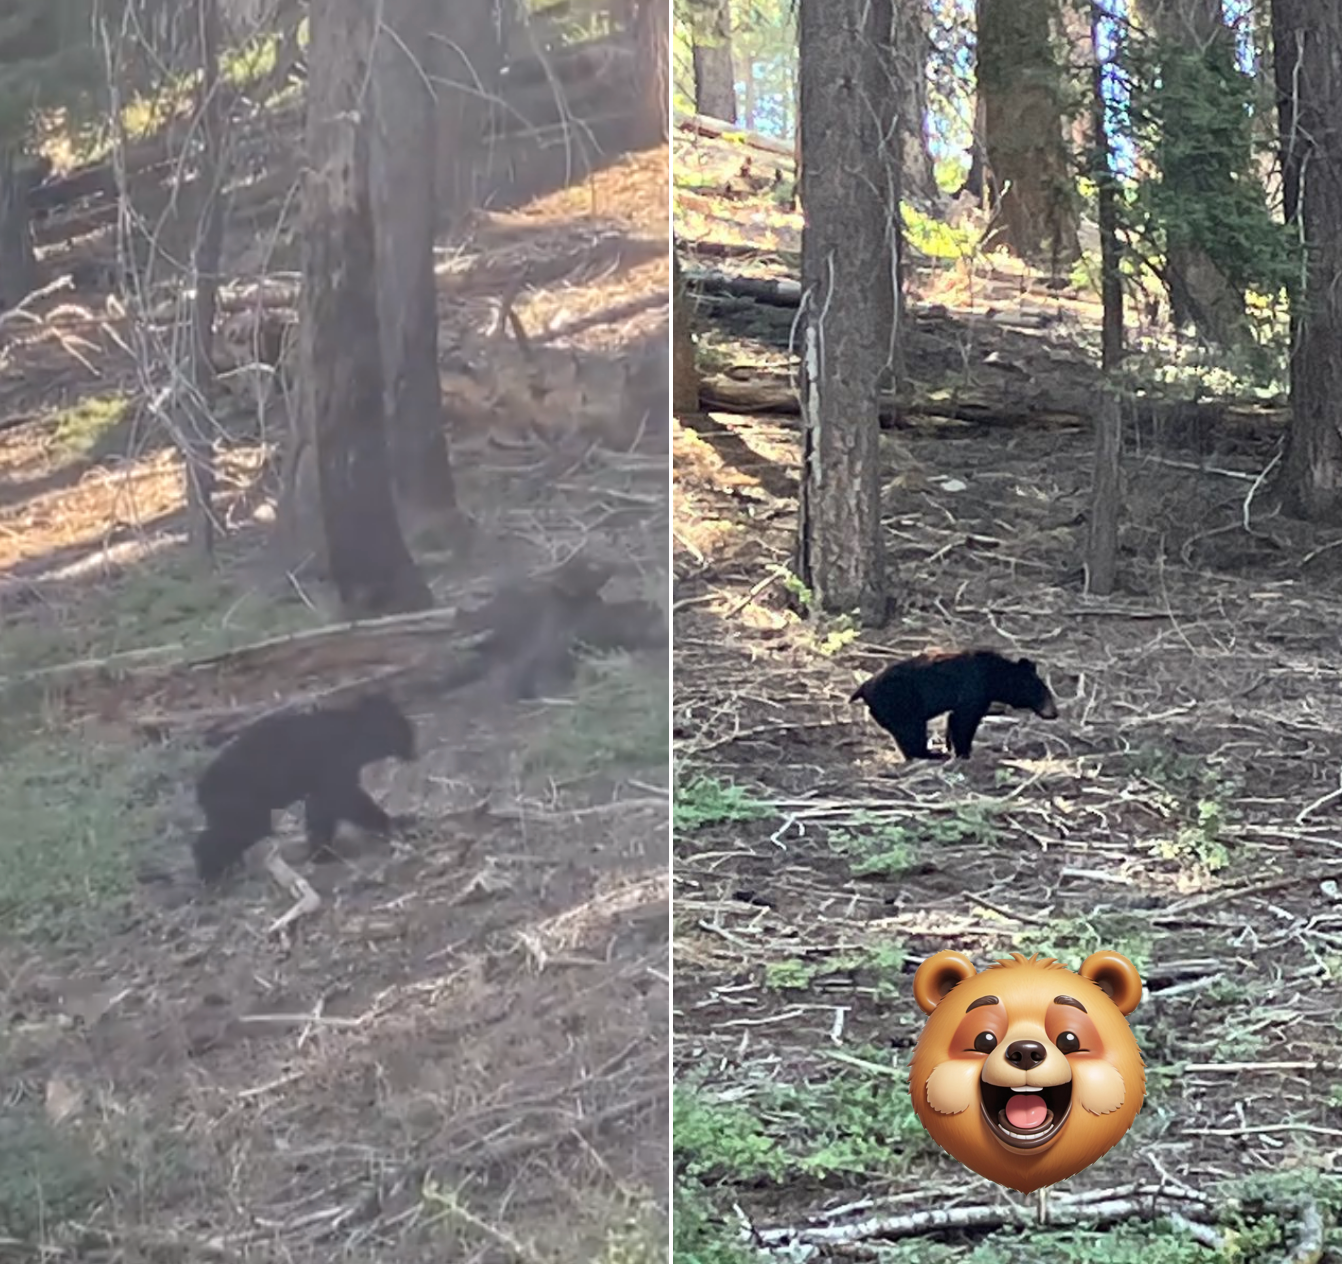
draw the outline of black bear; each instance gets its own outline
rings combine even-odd
[[[1055,699],[1030,659],[1012,660],[993,650],[954,651],[933,651],[890,665],[866,681],[851,695],[850,702],[865,701],[872,718],[894,738],[905,759],[941,759],[947,756],[930,752],[927,745],[927,721],[948,711],[947,739],[957,758],[969,759],[976,730],[994,702],[1032,711],[1043,719],[1054,719],[1058,715]]]
[[[207,883],[219,878],[241,860],[246,851],[272,831],[272,812],[304,800],[306,833],[313,855],[328,851],[341,819],[383,836],[391,832],[394,822],[359,784],[363,766],[387,758],[409,761],[416,759],[414,728],[396,703],[384,695],[372,693],[346,706],[278,713],[266,716],[241,731],[201,773],[196,786],[197,800],[207,821],[192,845],[198,876]]]

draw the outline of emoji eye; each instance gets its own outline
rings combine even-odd
[[[997,1037],[991,1031],[983,1031],[976,1036],[973,1045],[974,1050],[989,1055],[996,1047],[998,1043]]]
[[[1066,1031],[1060,1033],[1055,1042],[1059,1050],[1065,1055],[1077,1052],[1082,1048],[1079,1038],[1074,1032]]]

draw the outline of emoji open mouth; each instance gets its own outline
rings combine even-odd
[[[1019,1090],[981,1082],[981,1106],[986,1121],[996,1137],[1011,1149],[1026,1150],[1035,1148],[1054,1138],[1069,1114],[1072,1096],[1070,1082],[1040,1089]]]

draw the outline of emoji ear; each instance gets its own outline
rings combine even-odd
[[[951,950],[943,950],[925,959],[915,974],[913,986],[915,1000],[926,1014],[930,1014],[952,989],[957,984],[976,975],[977,971],[973,963],[965,954]]]
[[[1139,973],[1130,960],[1118,952],[1110,950],[1100,950],[1090,955],[1083,963],[1078,973],[1093,982],[1105,992],[1124,1016],[1131,1013],[1141,999],[1142,983]]]

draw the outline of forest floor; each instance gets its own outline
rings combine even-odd
[[[799,454],[794,417],[713,411],[674,420],[674,995],[676,1252],[705,1259],[1029,1262],[1342,1259],[1342,1069],[1336,1055],[1342,1006],[1342,671],[1338,658],[1342,538],[1276,517],[1255,494],[1281,437],[1269,418],[1214,427],[1214,455],[1128,437],[1118,593],[1087,597],[1081,574],[1094,448],[1088,424],[1069,416],[975,423],[910,407],[881,438],[884,542],[899,614],[884,629],[859,631],[846,618],[804,618],[805,595],[791,578]],[[1147,1099],[1128,1136],[1093,1166],[1049,1192],[1047,1225],[1036,1203],[978,1177],[938,1149],[911,1112],[906,1068],[924,1019],[910,992],[918,961],[948,947],[984,963],[1016,951],[1056,956],[1073,969],[1095,948],[1115,948],[1134,960],[1149,990],[1130,1020],[1147,1064]],[[984,644],[1038,659],[1058,698],[1061,718],[989,717],[970,763],[909,766],[849,693],[874,668],[927,647]],[[920,263],[912,279],[910,372],[924,398],[985,391],[980,360],[999,348],[977,317],[1050,307],[1041,285],[975,282],[972,312],[965,268]],[[713,269],[786,277],[778,252],[798,246],[800,221],[769,193],[725,202],[709,188],[741,161],[721,145],[676,138],[677,235]],[[723,378],[749,390],[754,367],[785,358],[787,314],[766,322],[740,304],[700,307],[704,347]],[[1040,359],[1084,360],[1097,335],[1098,306],[1085,296],[1064,298],[1082,334],[1055,320],[1036,335]],[[930,322],[959,333],[964,356],[952,379],[916,349]]]
[[[502,707],[426,692],[412,707],[422,758],[366,778],[375,797],[422,820],[413,841],[352,849],[339,864],[300,866],[324,901],[286,940],[266,931],[291,902],[257,867],[214,896],[197,892],[186,845],[198,823],[190,782],[209,754],[197,739],[221,713],[241,714],[399,667],[395,635],[273,640],[333,623],[329,597],[290,572],[275,547],[264,434],[227,445],[222,501],[230,526],[211,570],[186,548],[181,470],[143,410],[142,369],[112,307],[69,297],[4,330],[0,359],[0,687],[4,688],[0,809],[0,1241],[26,1258],[125,1260],[637,1260],[665,1258],[668,1091],[667,666],[664,651],[592,659],[569,695]],[[480,531],[469,556],[419,556],[445,606],[554,565],[581,547],[612,562],[618,585],[663,602],[668,521],[666,431],[627,415],[618,434],[609,415],[577,447],[500,407],[494,436],[482,405],[456,447],[459,500]],[[578,363],[655,356],[666,340],[666,147],[623,157],[581,185],[507,214],[486,215],[443,274],[446,360],[471,309],[454,288],[472,269],[539,276],[517,303],[527,329]],[[581,432],[583,398],[610,408],[579,380],[564,421]],[[301,832],[291,819],[280,832],[285,849]]]

